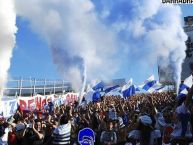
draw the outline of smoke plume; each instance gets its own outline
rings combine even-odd
[[[89,0],[70,0],[66,1],[60,0],[42,0],[44,1],[34,0],[27,1],[23,0],[19,0],[17,3],[17,11],[20,16],[26,20],[29,20],[31,28],[45,40],[46,40],[50,47],[53,57],[53,61],[56,65],[59,72],[63,75],[64,79],[71,81],[71,82],[76,90],[80,91],[81,86],[82,82],[82,76],[84,68],[83,64],[85,64],[87,69],[88,75],[88,79],[95,78],[93,77],[105,78],[105,76],[112,76],[116,69],[113,65],[115,60],[112,55],[116,53],[116,46],[117,46],[114,34],[103,24],[99,20],[95,12],[93,3]],[[98,73],[103,72],[105,73]]]
[[[8,75],[8,71],[10,67],[10,63],[12,55],[12,53],[15,43],[15,33],[17,32],[16,21],[16,15],[14,7],[14,3],[13,0],[1,0],[0,3],[0,94],[1,92],[0,97],[3,95],[3,89],[5,86],[7,81]]]
[[[129,63],[134,58],[136,64],[143,64],[144,68],[147,69],[151,67],[157,63],[157,58],[160,63],[162,69],[170,67],[170,73],[171,74],[170,80],[175,80],[177,87],[180,81],[181,71],[181,66],[183,61],[185,57],[185,52],[186,48],[185,43],[187,37],[183,30],[181,8],[177,5],[167,5],[163,4],[158,0],[133,0],[129,1],[125,0],[121,0],[113,1],[114,0],[105,1],[99,0],[101,1],[94,0],[97,5],[98,12],[101,17],[106,24],[111,25],[113,30],[118,34],[120,34],[124,37],[122,38],[124,47],[127,51],[130,58]]]
[[[87,73],[86,66],[84,65],[83,79],[82,87],[79,98],[79,104],[83,103],[82,102],[83,97],[86,87]]]

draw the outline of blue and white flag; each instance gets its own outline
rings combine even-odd
[[[188,93],[188,92],[185,88],[184,90],[179,93],[182,94],[187,95]]]
[[[105,93],[111,92],[112,91],[120,87],[119,85],[114,85],[116,86],[108,87],[109,88],[105,89]]]
[[[118,87],[114,89],[109,92],[117,92],[121,93],[122,87]]]
[[[116,87],[116,88],[107,93],[104,94],[107,96],[118,96],[123,97],[122,92],[121,91],[122,87]]]
[[[183,90],[179,93],[177,97],[178,99],[186,97],[188,93],[187,89],[185,89]]]
[[[140,91],[140,88],[135,85],[134,84],[135,90],[136,91]]]
[[[102,82],[97,83],[92,89],[96,91],[96,90],[103,89],[105,85],[104,82],[100,81]]]
[[[131,77],[130,79],[127,84],[126,84],[122,87],[122,91],[120,92],[122,92],[128,88],[133,84],[133,81]]]
[[[119,97],[123,98],[123,94],[120,92],[114,91],[110,91],[112,92],[109,92],[105,95],[108,96],[121,96]]]
[[[157,83],[157,81],[155,79],[154,75],[150,76],[142,85],[138,86],[138,87],[143,89],[147,91]]]
[[[95,102],[99,101],[101,99],[101,95],[100,92],[96,91],[96,93],[95,91],[92,97],[92,101]]]
[[[180,84],[179,88],[178,93],[180,93],[184,90],[187,90],[189,87],[182,83],[183,84]]]
[[[129,86],[126,90],[124,90],[122,91],[124,99],[125,98],[126,98],[134,95],[135,93],[135,89],[134,85]]]
[[[161,86],[163,87],[158,90],[155,90],[160,93],[166,91],[167,90],[165,86]]]
[[[193,84],[193,76],[191,74],[189,77],[185,79],[183,84],[187,86],[188,88],[192,88],[191,87]]]
[[[183,84],[180,84],[179,88],[179,92],[177,97],[178,99],[181,98],[186,97],[188,93],[188,89],[192,86],[193,82],[192,79],[193,81],[193,77],[191,74],[189,77],[185,79]]]
[[[153,86],[148,89],[148,92],[151,93],[159,92],[163,92],[163,90],[164,86],[157,81],[156,82]]]
[[[131,78],[127,84],[123,86],[122,91],[123,97],[126,98],[131,96],[135,94],[135,88],[133,84],[132,85],[133,82]]]
[[[84,97],[87,103],[92,102],[94,92],[95,92],[92,88],[90,84],[89,83],[86,90],[86,94],[85,92]]]
[[[186,90],[190,88],[191,88],[191,87],[193,83],[193,77],[191,74],[189,77],[185,79],[183,84],[180,84],[179,89],[179,93],[180,93],[184,90]]]

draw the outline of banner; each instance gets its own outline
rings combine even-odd
[[[33,110],[37,109],[38,110],[43,109],[45,104],[46,104],[47,100],[46,102],[46,96],[38,95],[31,97],[19,97],[18,99],[18,103],[20,107],[21,110]]]
[[[76,93],[68,93],[62,96],[63,100],[64,103],[66,104],[75,103],[73,102],[78,101],[78,95],[80,94]]]
[[[51,101],[54,105],[55,107],[58,106],[63,105],[61,104],[66,104],[75,103],[73,102],[78,101],[78,93],[67,93],[67,94],[59,96],[53,95],[41,96],[43,95],[38,95],[31,97],[19,97],[18,99],[18,103],[19,105],[21,110],[40,110],[44,109],[44,105],[45,106],[47,102]]]
[[[17,99],[12,99],[10,100],[2,100],[0,106],[1,106],[0,109],[1,107],[0,113],[2,113],[2,115],[6,118],[11,116],[14,115],[15,111],[16,111],[18,106],[17,103]]]

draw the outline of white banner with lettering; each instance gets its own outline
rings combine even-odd
[[[17,103],[17,99],[8,99],[6,100],[1,100],[0,105],[0,113],[6,118],[11,116],[14,115],[14,114],[18,107]]]

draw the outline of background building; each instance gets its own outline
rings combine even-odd
[[[73,92],[73,89],[70,83],[62,80],[52,80],[44,79],[26,78],[15,78],[11,80],[8,80],[7,88],[4,89],[4,96],[16,96],[14,95],[21,96],[31,96],[34,94],[48,95],[51,94],[61,94],[69,92]],[[125,79],[112,79],[114,80],[104,81],[103,80],[105,87],[106,87],[118,85],[122,87],[122,86],[126,84]]]
[[[185,17],[184,20],[185,23],[184,30],[188,36],[188,40],[185,42],[187,47],[186,52],[186,57],[182,66],[182,72],[181,76],[182,80],[183,80],[189,76],[193,71],[193,16],[187,16],[189,17]]]

